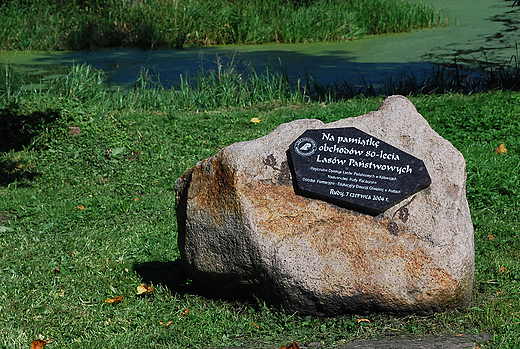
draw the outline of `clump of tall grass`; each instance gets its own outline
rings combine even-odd
[[[436,65],[429,71],[420,76],[411,75],[380,82],[376,85],[371,82],[364,81],[360,86],[346,81],[340,81],[324,84],[309,76],[294,81],[290,80],[282,66],[281,72],[265,69],[261,74],[251,68],[240,71],[232,61],[224,66],[217,57],[217,68],[213,70],[202,70],[193,78],[187,75],[179,76],[179,80],[169,89],[165,89],[158,78],[151,75],[149,71],[143,70],[135,83],[127,89],[112,90],[106,85],[104,71],[97,70],[86,64],[74,65],[68,68],[68,73],[47,81],[36,88],[22,90],[12,86],[9,67],[5,67],[5,82],[0,85],[0,105],[7,105],[19,95],[33,95],[40,99],[43,94],[52,99],[57,98],[67,105],[65,109],[69,114],[77,106],[81,108],[94,105],[105,110],[130,108],[135,109],[213,110],[220,108],[238,108],[267,103],[304,103],[312,101],[333,102],[362,95],[368,97],[397,94],[414,96],[428,94],[459,93],[467,94],[495,90],[520,91],[520,69],[518,65],[503,67],[489,67],[485,69],[470,69],[456,62]]]
[[[151,75],[149,71],[142,70],[141,75],[130,88],[115,91],[105,84],[105,75],[103,71],[97,70],[86,64],[72,65],[66,74],[61,74],[56,78],[49,78],[42,80],[33,88],[27,88],[30,84],[23,86],[13,85],[13,80],[23,81],[23,76],[13,79],[11,67],[7,64],[1,69],[5,72],[3,80],[0,84],[0,107],[8,105],[20,95],[41,94],[59,98],[73,104],[93,103],[108,109],[122,109],[128,107],[133,109],[170,108],[178,110],[211,110],[219,108],[236,107],[240,108],[265,103],[281,102],[286,103],[300,103],[313,101],[326,102],[333,102],[362,95],[368,97],[397,94],[414,96],[428,94],[459,93],[467,94],[497,90],[520,91],[520,68],[514,56],[508,66],[487,66],[472,68],[457,62],[438,64],[421,75],[407,75],[385,81],[363,81],[357,85],[343,80],[324,84],[309,76],[291,82],[283,66],[280,72],[266,69],[260,74],[251,67],[240,70],[234,61],[225,64],[217,57],[216,70],[202,70],[194,77],[180,76],[170,89],[165,89],[158,77]]]
[[[453,63],[436,64],[429,70],[420,75],[404,75],[397,78],[378,82],[369,82],[365,81],[359,86],[346,81],[337,81],[333,83],[324,84],[316,81],[311,77],[306,78],[304,85],[308,100],[314,101],[329,102],[352,98],[361,95],[368,97],[383,95],[400,95],[413,96],[433,94],[458,93],[467,94],[500,90],[505,91],[520,91],[520,68],[517,64],[505,66],[471,67],[459,64],[455,58]]]
[[[416,3],[411,5],[406,1],[398,1],[374,0],[369,2],[361,0],[351,0],[346,2],[356,16],[356,22],[358,26],[365,29],[367,33],[371,34],[394,33],[411,31],[413,29],[437,26],[448,25],[449,21],[446,11],[434,11],[430,6],[423,3]]]
[[[151,76],[149,71],[143,70],[135,83],[127,89],[112,90],[105,83],[105,75],[103,71],[95,69],[86,64],[76,64],[69,67],[68,73],[49,80],[35,88],[14,90],[11,86],[8,94],[0,88],[0,106],[9,104],[8,99],[14,99],[10,97],[14,92],[17,96],[32,97],[39,99],[60,100],[66,113],[73,114],[76,107],[81,108],[121,109],[125,108],[140,109],[210,110],[225,107],[244,107],[258,104],[275,102],[292,103],[305,102],[308,98],[304,86],[292,84],[285,72],[280,73],[267,70],[259,74],[254,70],[239,72],[232,63],[225,66],[218,62],[216,70],[201,71],[193,80],[188,76],[180,76],[180,83],[170,89],[165,89],[157,79]],[[8,66],[5,72],[10,72]]]
[[[303,89],[299,86],[293,87],[285,73],[271,73],[267,68],[261,75],[253,70],[248,73],[239,73],[232,65],[225,67],[219,66],[217,71],[202,72],[198,74],[196,81],[191,83],[188,77],[180,77],[180,85],[178,90],[174,90],[172,96],[175,103],[181,109],[193,109],[209,110],[221,107],[243,107],[258,104],[277,101],[290,102],[303,102],[307,97]]]
[[[226,0],[219,2],[204,0],[180,0],[176,1],[160,0],[78,0],[74,1],[26,0],[11,0],[0,5],[0,49],[9,50],[17,49],[28,50],[75,50],[108,47],[138,47],[142,48],[175,47],[226,44],[258,44],[272,42],[292,43],[305,42],[351,40],[361,35],[408,31],[418,28],[426,28],[445,24],[447,14],[435,12],[429,5],[408,3],[402,0],[266,0],[262,1]]]

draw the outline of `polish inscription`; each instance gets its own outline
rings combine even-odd
[[[430,185],[431,180],[423,161],[354,127],[312,130],[307,130],[290,145],[288,152],[295,190],[299,194],[319,199],[368,214],[377,215],[409,196],[425,188]]]

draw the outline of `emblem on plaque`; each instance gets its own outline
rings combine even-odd
[[[313,155],[316,152],[317,148],[317,144],[315,140],[314,142],[314,139],[307,137],[302,137],[297,140],[294,145],[294,149],[297,154],[301,156],[309,156]]]

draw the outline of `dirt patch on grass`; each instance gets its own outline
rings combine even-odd
[[[433,335],[410,338],[398,337],[394,337],[386,339],[376,340],[358,340],[350,342],[336,349],[471,349],[479,349],[480,345],[490,340],[492,336],[488,334],[473,335],[471,334],[461,334],[459,335]],[[303,345],[299,345],[299,349],[330,349],[318,342],[314,342]],[[236,347],[228,349],[249,349],[246,347]],[[279,349],[274,347],[271,349]]]
[[[479,348],[478,344],[483,343],[490,340],[492,336],[487,334],[480,335],[449,335],[427,336],[419,338],[395,338],[378,340],[356,341],[351,342],[337,349],[435,349],[454,349]]]
[[[464,334],[465,335],[433,336],[427,336],[419,338],[396,338],[376,340],[366,341],[353,341],[337,349],[421,349],[454,349],[479,348],[478,344],[487,342],[491,339],[491,335],[487,334],[476,335]]]

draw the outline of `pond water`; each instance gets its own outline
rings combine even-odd
[[[253,68],[259,74],[267,68],[280,72],[283,68],[293,82],[308,75],[321,83],[328,83],[345,81],[354,84],[361,84],[365,81],[375,84],[405,75],[419,76],[432,69],[433,63],[452,63],[457,56],[457,63],[465,63],[472,66],[493,65],[508,65],[517,54],[516,47],[520,22],[520,6],[512,7],[512,1],[496,0],[431,0],[435,9],[447,9],[450,19],[450,26],[407,33],[365,37],[355,41],[336,43],[288,44],[269,44],[257,46],[224,46],[146,51],[130,49],[115,49],[92,52],[55,52],[51,53],[19,52],[8,52],[0,55],[0,63],[8,63],[12,71],[23,70],[35,76],[45,76],[60,72],[60,67],[74,63],[86,63],[107,72],[108,82],[114,87],[129,86],[144,72],[167,88],[179,85],[181,75],[193,78],[202,70],[216,70],[220,63],[224,68],[233,64],[239,71]]]

